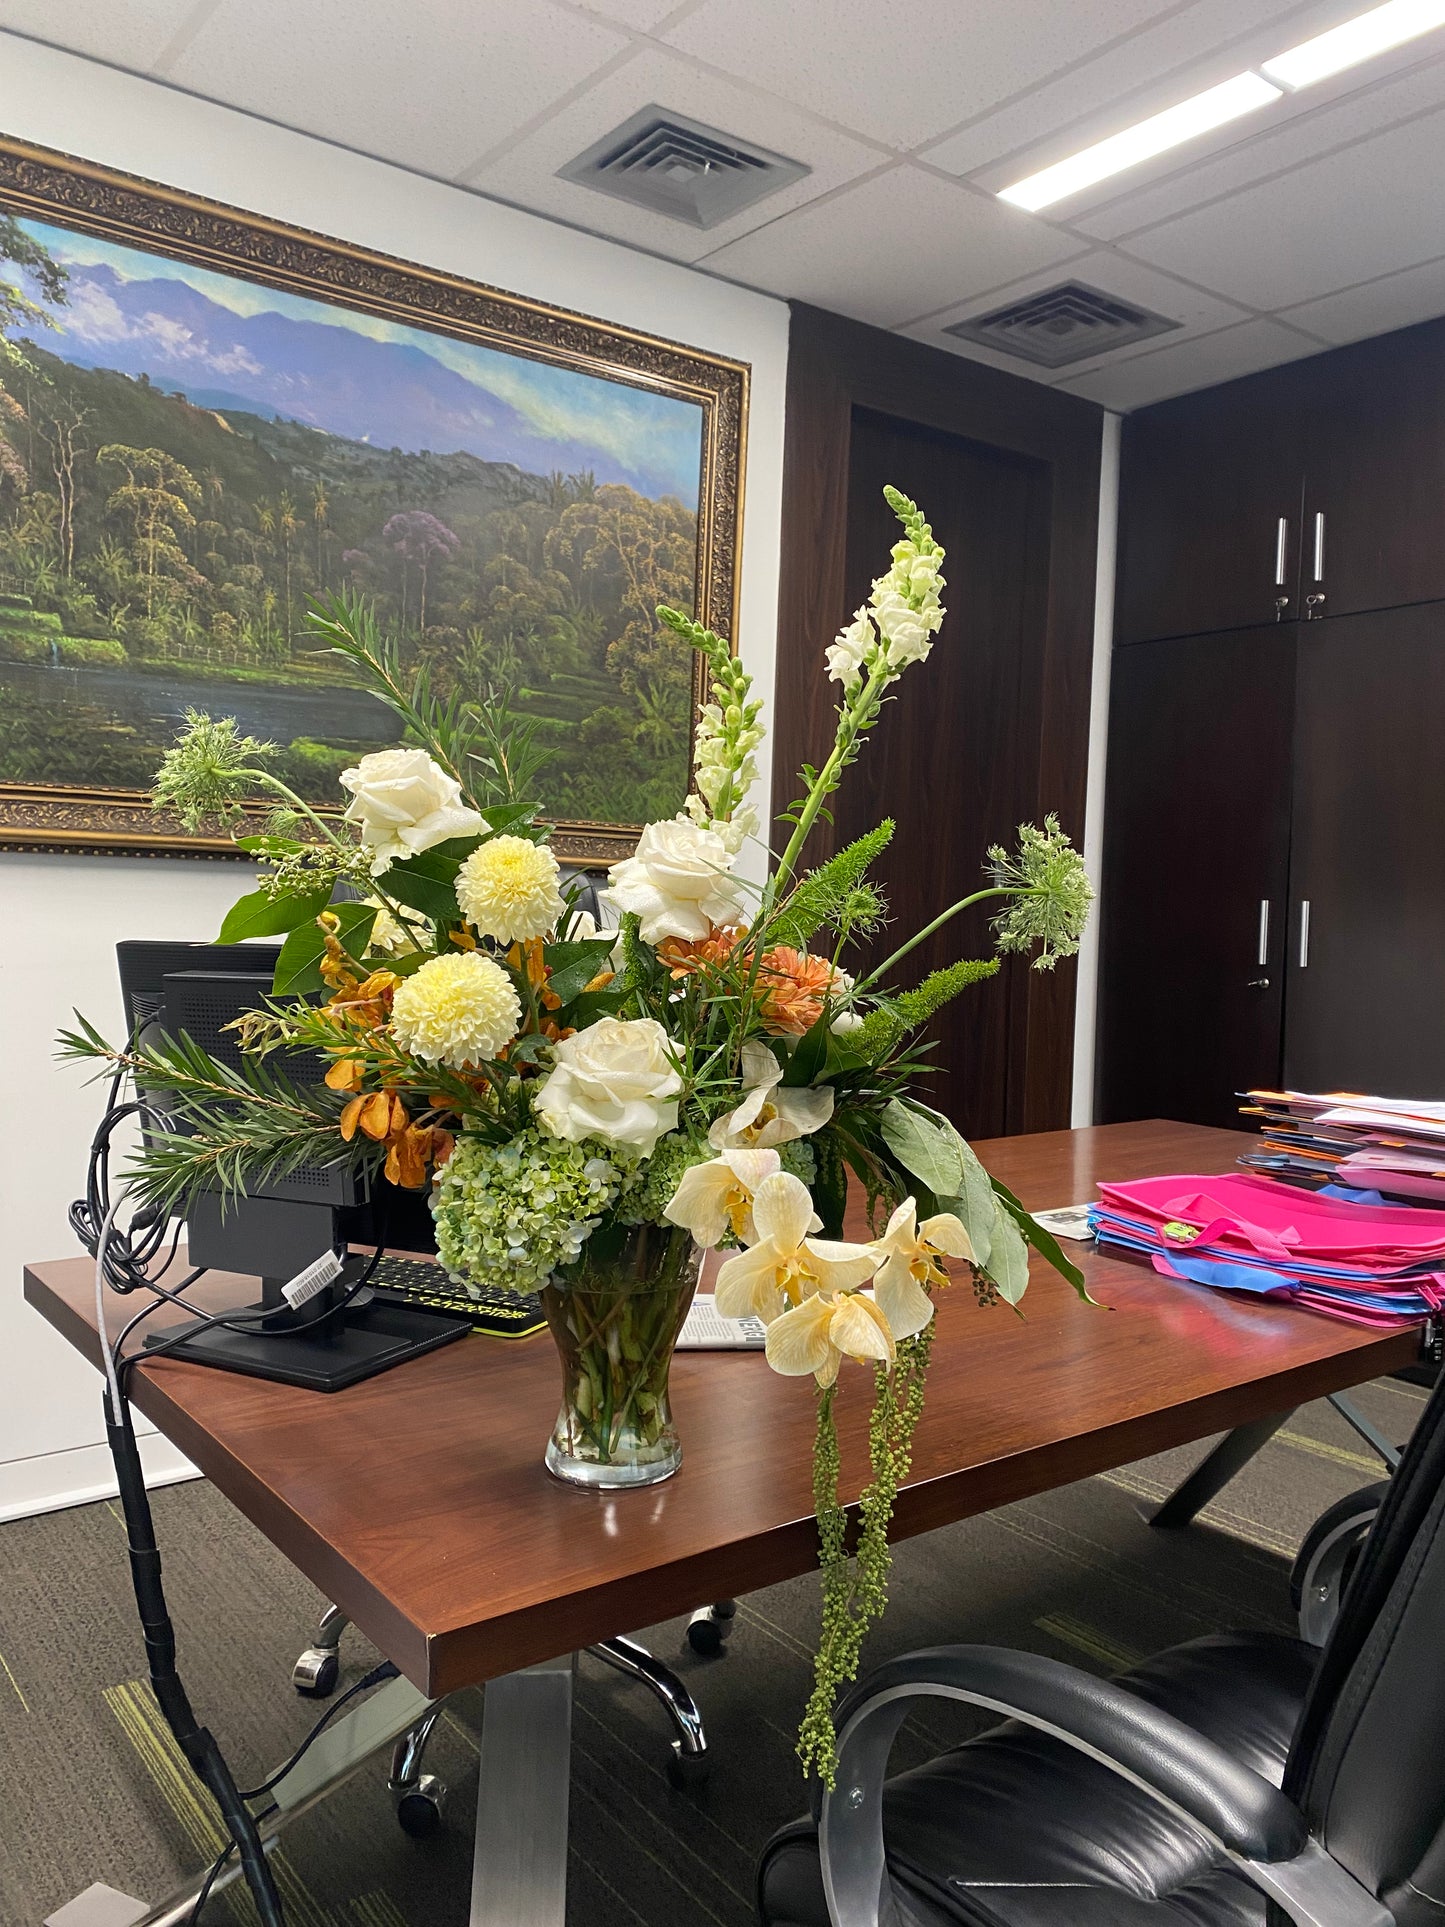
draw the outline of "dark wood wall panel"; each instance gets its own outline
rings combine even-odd
[[[943,907],[973,885],[986,838],[1011,829],[992,820],[1004,803],[1016,822],[1056,811],[1077,842],[1083,840],[1102,412],[1035,383],[800,304],[793,311],[789,358],[773,778],[776,809],[793,801],[799,765],[823,760],[833,739],[836,686],[826,679],[823,652],[887,559],[889,517],[867,506],[880,481],[880,462],[902,460],[934,480],[922,498],[950,552],[947,624],[930,663],[906,677],[844,789],[836,829],[817,831],[810,861],[885,812],[903,825],[887,876],[900,936],[916,926],[916,905]],[[1010,968],[1008,985],[983,988],[997,1033],[986,1040],[971,1013],[948,1031],[943,1054],[959,1093],[947,1106],[972,1128],[1012,1132],[1060,1127],[1069,1121],[1075,972],[1064,965],[1051,974]],[[979,927],[939,943],[927,966],[960,954],[987,954]],[[973,629],[981,659],[949,663],[948,652],[966,650]],[[949,437],[956,438],[957,489],[949,491]],[[979,502],[976,527],[966,522],[969,499]],[[973,849],[974,826],[986,822],[988,835]],[[978,625],[992,622],[986,647]]]

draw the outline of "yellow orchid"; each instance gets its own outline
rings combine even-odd
[[[880,1306],[861,1291],[822,1289],[779,1316],[767,1327],[766,1355],[773,1369],[784,1375],[813,1375],[823,1389],[833,1384],[844,1356],[893,1365],[896,1339]]]
[[[894,1210],[886,1230],[874,1245],[882,1260],[875,1282],[876,1299],[896,1340],[921,1331],[934,1313],[927,1287],[950,1282],[942,1260],[947,1257],[973,1262],[974,1250],[967,1230],[956,1215],[944,1212],[917,1224],[915,1198],[909,1197]]]
[[[735,1239],[746,1244],[754,1240],[753,1199],[758,1187],[781,1169],[778,1153],[770,1149],[734,1149],[711,1161],[691,1167],[686,1171],[664,1213],[668,1220],[689,1230],[698,1244],[714,1248],[730,1232]]]
[[[716,1308],[723,1317],[758,1316],[768,1325],[788,1308],[818,1293],[843,1291],[871,1277],[879,1262],[878,1254],[868,1247],[816,1238],[810,1234],[822,1229],[806,1185],[793,1174],[780,1171],[760,1183],[753,1197],[754,1244],[723,1263],[716,1283]]]
[[[709,1131],[709,1143],[721,1153],[736,1148],[767,1148],[812,1134],[829,1122],[835,1104],[831,1086],[780,1089],[783,1070],[773,1052],[762,1044],[752,1040],[742,1046],[741,1068],[745,1094],[740,1104],[731,1112],[715,1120]]]

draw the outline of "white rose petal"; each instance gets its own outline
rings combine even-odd
[[[682,1079],[672,1058],[667,1033],[655,1019],[624,1020],[608,1017],[553,1046],[553,1071],[539,1084],[533,1101],[536,1114],[549,1134],[574,1142],[593,1137],[650,1156],[658,1138],[676,1128]]]
[[[646,826],[640,838],[636,855],[613,866],[603,901],[620,914],[638,914],[643,941],[655,945],[670,937],[700,942],[715,926],[736,920],[741,908],[741,886],[729,875],[735,858],[721,835],[682,816]]]
[[[484,826],[480,814],[463,803],[459,783],[422,750],[399,748],[367,754],[356,766],[341,772],[341,785],[353,795],[343,819],[358,828],[362,844],[373,852],[372,875],[381,875],[392,862],[427,849],[449,838],[479,834]]]

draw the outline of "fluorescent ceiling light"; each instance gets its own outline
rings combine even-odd
[[[1445,23],[1445,0],[1391,0],[1262,64],[1263,73],[1291,88],[1305,87],[1402,44]]]
[[[1282,98],[1282,89],[1248,71],[1097,143],[1000,191],[998,198],[1035,212],[1087,187]]]

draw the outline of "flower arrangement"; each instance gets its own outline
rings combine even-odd
[[[599,930],[563,878],[532,793],[543,755],[500,695],[439,695],[356,599],[313,605],[312,634],[348,659],[405,725],[404,746],[363,757],[341,780],[349,799],[340,819],[315,812],[269,772],[270,747],[195,714],[158,771],[155,799],[192,822],[231,819],[260,793],[276,801],[267,834],[237,840],[261,867],[259,885],[227,914],[220,939],[283,936],[272,997],[242,1021],[242,1069],[227,1068],[183,1037],[111,1047],[84,1019],[62,1046],[164,1090],[173,1129],[151,1133],[132,1177],[144,1199],[174,1209],[205,1187],[228,1194],[306,1164],[339,1163],[429,1194],[441,1262],[468,1284],[542,1293],[563,1359],[565,1400],[547,1462],[566,1476],[639,1481],[674,1469],[679,1455],[667,1400],[666,1365],[697,1276],[697,1246],[727,1248],[716,1285],[719,1312],[764,1320],[771,1366],[815,1383],[818,1424],[814,1477],[825,1592],[815,1687],[800,1733],[800,1757],[832,1784],[832,1706],[886,1597],[889,1518],[921,1411],[936,1293],[964,1266],[980,1301],[1019,1303],[1031,1244],[1082,1291],[1081,1276],[944,1119],[909,1093],[928,1056],[918,1033],[954,996],[998,971],[999,957],[960,961],[900,991],[894,973],[918,944],[968,907],[992,900],[994,951],[1036,950],[1040,969],[1075,951],[1092,896],[1080,859],[1053,817],[987,854],[987,880],[859,976],[843,960],[884,925],[885,901],[869,874],[893,833],[888,821],[811,868],[801,867],[812,831],[900,676],[928,658],[943,621],[943,552],[915,504],[887,490],[903,533],[869,599],[827,651],[827,675],[840,686],[834,747],[782,820],[788,839],[762,884],[746,882],[738,858],[760,825],[747,800],[763,730],[749,675],[723,640],[676,609],[657,615],[705,658],[711,694],[697,721],[695,788],[678,817],[646,826],[634,855],[613,866],[602,900],[616,927]],[[848,1557],[834,1409],[846,1361],[862,1363],[872,1390],[870,1468],[855,1556]],[[287,1073],[298,1052],[325,1062],[324,1082]],[[844,1237],[850,1194],[865,1236]]]

